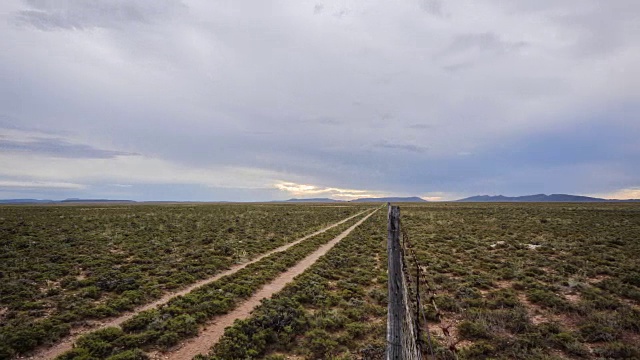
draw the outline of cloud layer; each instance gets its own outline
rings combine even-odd
[[[415,0],[392,4],[357,1],[260,1],[238,2],[122,0],[86,1],[9,0],[0,5],[0,137],[0,190],[7,196],[127,197],[137,199],[264,200],[314,194],[347,198],[358,195],[419,195],[441,200],[480,193],[514,195],[530,193],[634,194],[623,190],[640,187],[640,125],[637,116],[640,104],[639,2],[622,0],[611,3],[589,0],[519,2],[505,1],[446,2],[435,0]],[[50,192],[43,186],[16,191],[16,184],[52,184]],[[81,184],[81,188],[60,189],[53,184]]]

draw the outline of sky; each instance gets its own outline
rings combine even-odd
[[[640,2],[636,0],[475,0],[333,1],[215,0],[2,0],[0,6],[0,198],[89,198],[202,201],[261,201],[316,197],[343,199],[380,196],[420,196],[429,200],[449,200],[480,194],[513,196],[542,193],[565,193],[616,198],[640,198]]]

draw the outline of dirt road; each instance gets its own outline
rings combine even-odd
[[[225,276],[230,275],[277,252],[282,252],[299,243],[329,230],[354,218],[364,213],[369,210],[365,210],[314,232],[292,242],[265,253],[247,262],[236,265],[209,278],[197,282],[179,291],[166,294],[161,298],[153,302],[140,307],[132,311],[124,313],[116,318],[108,319],[93,326],[80,329],[72,330],[71,335],[64,338],[56,344],[50,347],[37,350],[34,355],[19,358],[23,359],[40,360],[52,359],[71,349],[73,344],[79,337],[89,332],[108,327],[116,327],[128,320],[140,312],[151,309],[166,303],[175,297],[185,295],[195,289],[220,279]]]
[[[150,354],[153,359],[190,360],[197,354],[206,354],[209,350],[223,335],[225,328],[233,324],[236,319],[245,319],[249,317],[252,310],[259,305],[261,300],[270,297],[281,290],[297,276],[301,274],[358,226],[379,210],[376,209],[355,224],[327,243],[321,246],[315,251],[282,274],[272,282],[266,285],[259,290],[252,296],[229,313],[215,318],[206,324],[206,330],[202,331],[196,338],[186,341],[184,345],[175,351],[166,353],[156,353]]]

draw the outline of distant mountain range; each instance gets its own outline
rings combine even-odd
[[[349,202],[356,203],[381,202],[425,202],[427,201],[419,197],[382,197],[380,198],[361,198],[349,201]],[[331,199],[329,198],[315,198],[301,199],[294,198],[285,201],[288,202],[343,202],[347,202],[347,201]]]
[[[500,195],[495,196],[485,195],[474,196],[458,200],[455,202],[640,202],[640,199],[621,200],[597,198],[593,197],[563,194],[538,194],[531,195],[511,197]],[[0,200],[0,204],[38,204],[99,203],[136,203],[136,201],[130,200],[88,199],[69,198],[71,199],[59,200],[23,199],[12,199]],[[348,201],[354,203],[382,203],[389,202],[393,203],[410,202],[428,202],[420,197],[413,197],[391,197],[369,198],[362,198]],[[293,198],[285,201],[275,201],[273,202],[298,203],[341,203],[346,201],[327,198]],[[144,203],[180,203],[180,201],[173,201],[169,202],[157,201]]]
[[[327,198],[304,198],[300,199],[296,198],[291,198],[293,199],[286,200],[286,202],[292,202],[296,203],[301,202],[314,202],[325,203],[338,202],[342,202],[344,201]]]
[[[458,200],[458,202],[636,202],[640,200],[636,199],[628,200],[605,199],[592,197],[574,195],[562,194],[553,194],[549,195],[543,194],[537,194],[535,195],[530,195],[513,197],[509,197],[501,195],[494,196],[484,195],[474,196]]]
[[[27,204],[32,203],[30,204],[47,203],[54,203],[54,201],[50,200],[29,199],[6,199],[4,200],[0,200],[0,204]]]
[[[24,199],[10,199],[0,200],[0,204],[52,204],[75,203],[136,203],[132,200],[120,200],[98,199],[87,199],[69,198],[71,199],[60,200],[56,200]]]
[[[369,202],[423,202],[427,202],[427,201],[419,197],[383,197],[379,198],[363,198],[350,201],[353,202],[358,203]]]
[[[597,198],[593,197],[564,194],[553,194],[549,195],[543,194],[530,195],[511,197],[500,195],[495,196],[483,195],[474,196],[458,200],[455,202],[640,202],[640,199],[622,200]],[[404,202],[428,202],[420,197],[383,197],[381,198],[362,198],[349,201],[355,203],[380,202],[389,202],[393,203]],[[285,202],[343,202],[343,201],[326,198],[314,198],[310,199],[290,199]]]

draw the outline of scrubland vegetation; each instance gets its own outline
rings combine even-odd
[[[436,292],[435,301],[443,314],[440,322],[429,302],[423,302],[437,359],[565,359],[640,359],[640,204],[435,204],[401,204],[402,226],[409,235],[420,263]],[[169,289],[212,274],[225,267],[292,240],[324,224],[337,221],[362,209],[300,205],[176,207],[127,207],[114,210],[51,208],[2,208],[2,246],[14,255],[1,254],[12,266],[2,265],[3,332],[0,343],[6,357],[21,351],[12,341],[35,329],[46,338],[57,325],[62,333],[79,322],[98,317],[79,310],[111,305],[137,290],[145,294],[133,304],[141,304]],[[209,352],[198,359],[384,359],[387,299],[386,212],[382,210],[371,217],[280,292],[257,307],[250,318],[235,323]],[[254,291],[357,221],[358,217],[338,227],[172,301],[158,309],[141,312],[118,328],[109,328],[83,336],[62,359],[146,359],[148,350],[164,350],[195,334],[209,318],[228,312]],[[46,227],[70,229],[78,225],[88,236],[75,238],[81,249],[70,253],[62,237]],[[141,287],[131,290],[122,281],[114,288],[100,288],[99,280],[132,278]],[[112,271],[105,277],[75,266],[76,262]],[[38,250],[37,241],[44,233],[52,235],[45,242],[53,251]],[[166,231],[177,213],[186,218],[177,229]],[[56,221],[66,211],[89,218]],[[60,276],[40,279],[37,266]],[[47,307],[24,308],[30,302],[56,305],[53,312]],[[32,290],[17,293],[4,279]],[[105,228],[121,228],[133,221],[128,235]],[[283,212],[289,212],[288,222],[274,224]],[[143,217],[145,212],[157,214],[152,225]],[[100,220],[109,210],[120,214],[109,220]],[[92,286],[98,289],[97,297],[84,296]],[[61,266],[48,256],[56,254],[64,257]],[[18,251],[39,255],[21,260]],[[35,325],[56,319],[47,329]],[[182,282],[174,278],[189,275],[195,277]],[[67,311],[58,311],[58,304],[69,304]],[[46,280],[55,282],[51,289],[45,289]],[[137,276],[128,276],[135,263]],[[442,326],[449,330],[450,337],[443,335]],[[448,349],[453,344],[457,350],[456,356]],[[179,240],[152,243],[167,238]],[[21,327],[20,319],[32,325]]]
[[[227,204],[223,205],[77,206],[0,206],[0,358],[9,358],[32,350],[39,345],[53,343],[74,328],[95,320],[113,316],[155,299],[167,292],[213,275],[236,263],[240,263],[363,210],[359,207],[264,204],[260,205]],[[162,341],[168,344],[172,342],[170,335]]]
[[[640,240],[640,206],[635,204],[406,204],[401,206],[403,227],[409,233],[421,264],[426,266],[426,274],[436,289],[436,303],[443,313],[442,322],[438,321],[432,305],[425,305],[436,359],[536,359],[636,359],[640,358]],[[237,322],[204,359],[232,359],[245,358],[268,359],[384,359],[386,320],[386,222],[383,214],[378,214],[360,227],[277,296],[263,303],[248,320]],[[457,350],[456,355],[448,349],[452,342]],[[450,337],[444,336],[441,326],[449,331]]]
[[[251,318],[236,323],[225,331],[225,335],[208,356],[201,356],[201,360],[264,358],[273,359],[284,359],[288,356],[299,356],[310,359],[336,358],[355,359],[383,359],[386,346],[386,290],[387,286],[386,263],[386,212],[380,211],[356,229],[272,299],[266,300],[255,310]]]
[[[61,356],[60,359],[120,359],[127,358],[128,354],[139,354],[143,350],[166,350],[176,345],[182,340],[197,335],[201,325],[214,316],[224,314],[233,309],[243,300],[315,250],[321,245],[330,240],[360,219],[356,218],[305,241],[295,245],[286,251],[273,254],[233,274],[201,287],[183,296],[176,297],[160,308],[141,312],[129,320],[122,324],[121,328],[108,328],[91,333],[80,338],[74,349]]]
[[[402,208],[402,224],[411,237],[420,261],[428,267],[428,273],[438,289],[437,302],[456,340],[460,359],[577,359],[640,358],[640,205],[634,204],[434,204],[426,206],[406,206]],[[446,348],[446,339],[437,327],[433,333],[440,343],[439,359],[453,358]]]

